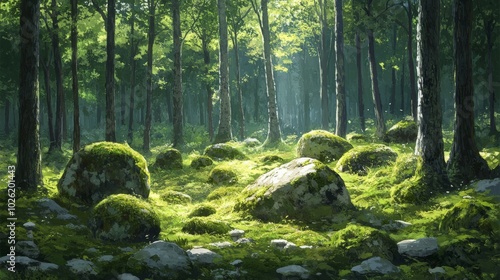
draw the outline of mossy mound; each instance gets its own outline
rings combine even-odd
[[[211,145],[206,148],[204,152],[204,155],[208,156],[213,159],[218,160],[244,159],[247,157],[242,153],[242,152],[235,148],[227,144],[223,143],[219,143],[217,144]]]
[[[259,160],[264,163],[283,162],[285,160],[281,157],[276,155],[268,155],[263,157]]]
[[[414,176],[416,171],[418,159],[416,155],[410,154],[412,155],[406,155],[398,157],[396,161],[392,170],[393,179],[392,183],[397,184],[402,182]]]
[[[219,166],[218,166],[214,168],[210,171],[208,182],[217,185],[224,185],[236,183],[238,179],[237,174],[231,169],[227,167]]]
[[[190,217],[206,217],[212,215],[216,213],[216,209],[213,206],[209,205],[199,205],[187,216]]]
[[[439,225],[439,229],[448,232],[451,228],[452,230],[471,229],[477,229],[484,233],[491,234],[493,231],[495,221],[498,225],[498,221],[493,219],[490,215],[492,207],[487,204],[477,200],[471,199],[464,199],[459,202],[444,215]]]
[[[209,194],[208,193],[207,200],[209,200],[210,201],[220,199],[224,197],[233,196],[238,193],[241,192],[241,189],[237,187],[221,187],[214,190]]]
[[[382,257],[392,262],[398,255],[398,250],[395,241],[391,239],[389,235],[379,230],[370,227],[353,224],[349,224],[347,227],[334,233],[331,237],[331,245],[334,249],[342,251],[349,261],[358,261],[377,256]]]
[[[192,202],[192,198],[188,195],[184,193],[176,191],[168,190],[160,194],[160,198],[164,201],[173,204],[188,204]]]
[[[154,163],[155,168],[157,168],[165,170],[170,170],[181,169],[183,168],[182,161],[182,156],[179,150],[171,148],[167,149],[167,150],[160,152],[156,158],[155,165]]]
[[[365,135],[357,133],[349,133],[346,137],[347,140],[350,141],[367,141],[367,137]]]
[[[404,143],[415,142],[417,138],[418,131],[418,127],[415,121],[411,120],[402,120],[397,123],[390,128],[386,133],[384,140],[387,142],[400,143]]]
[[[155,240],[158,236],[161,230],[160,225],[160,219],[150,204],[145,201],[133,196],[125,194],[112,195],[103,200],[95,206],[89,223],[89,227],[96,237],[110,241],[127,241],[138,242],[142,241]]]
[[[195,235],[208,234],[227,234],[231,229],[231,227],[225,223],[220,221],[211,220],[204,218],[196,217],[189,220],[182,228],[182,232],[183,232]]]
[[[338,162],[336,166],[337,169],[342,172],[352,173],[360,175],[366,175],[369,168],[379,167],[393,162],[398,158],[398,154],[389,147],[381,144],[370,144],[372,145],[360,146],[350,150],[343,155]]]
[[[317,159],[323,162],[329,162],[337,160],[341,157],[344,153],[353,148],[353,146],[343,138],[324,130],[314,130],[304,134],[299,140],[297,146],[297,153],[298,157],[308,157]]]
[[[245,146],[250,147],[254,147],[262,145],[262,144],[258,139],[254,138],[246,138],[243,142]]]
[[[476,236],[474,236],[467,234],[461,234],[457,236],[450,236],[440,245],[439,254],[439,258],[441,262],[445,265],[450,266],[470,266],[475,264],[479,258],[482,250],[484,246],[484,242]]]
[[[196,156],[192,161],[190,165],[193,168],[198,169],[209,166],[213,165],[213,161],[210,157],[201,155],[203,156]]]
[[[77,202],[89,205],[97,203],[109,195],[122,193],[137,195],[147,198],[150,192],[150,177],[146,161],[142,155],[135,151],[127,145],[110,142],[98,142],[86,146],[72,156],[66,167],[63,175],[59,181],[57,187],[60,194]]]

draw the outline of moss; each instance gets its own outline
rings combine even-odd
[[[397,153],[387,146],[380,144],[370,144],[372,145],[360,146],[350,150],[341,157],[336,166],[339,171],[344,172],[352,173],[360,175],[366,175],[369,168],[379,167],[393,162],[397,159],[398,156]]]
[[[182,169],[183,165],[182,164],[182,156],[179,150],[171,148],[167,149],[167,150],[160,152],[156,158],[155,167],[158,168],[166,170]]]
[[[160,198],[164,201],[173,204],[187,204],[191,203],[192,199],[190,196],[181,192],[173,191],[171,189],[160,194]]]
[[[415,142],[417,137],[418,129],[416,122],[412,120],[402,120],[390,128],[386,133],[384,140],[388,142],[401,143]]]
[[[96,236],[106,240],[117,241],[139,241],[154,240],[158,237],[160,230],[160,221],[158,216],[150,204],[145,201],[130,195],[124,194],[112,195],[103,200],[94,207],[90,223],[90,227]]]
[[[281,157],[277,155],[268,155],[263,157],[259,160],[264,163],[283,162],[285,160]]]
[[[213,161],[210,157],[201,155],[203,156],[196,156],[192,161],[190,165],[193,168],[198,169],[212,165],[213,165]]]
[[[357,133],[349,133],[346,137],[347,140],[350,141],[367,141],[367,137],[365,135]]]
[[[219,221],[211,220],[204,218],[195,217],[189,220],[182,228],[182,232],[183,232],[195,235],[208,234],[220,234],[218,235],[227,234],[231,229],[231,227],[225,223]]]
[[[208,182],[210,183],[218,185],[223,185],[236,183],[238,179],[237,174],[231,169],[227,167],[221,166],[217,166],[210,171]]]
[[[444,264],[450,266],[462,265],[463,266],[471,266],[478,260],[484,245],[480,238],[476,236],[467,233],[465,234],[454,235],[448,236],[441,244],[440,242],[439,257],[440,261]]]
[[[213,206],[209,205],[199,205],[187,216],[190,217],[204,217],[212,215],[216,213],[217,212],[215,208]]]
[[[210,201],[219,199],[230,196],[233,196],[241,192],[241,188],[235,187],[221,187],[214,190],[207,196],[207,200],[209,200]]]
[[[408,155],[399,156],[396,161],[392,170],[393,179],[392,182],[394,184],[402,183],[401,182],[414,176],[416,171],[417,165],[418,160],[416,156],[412,154]]]
[[[297,146],[297,153],[298,157],[309,157],[317,159],[323,162],[329,162],[337,160],[341,157],[344,153],[353,148],[353,146],[343,138],[324,130],[314,130],[304,134],[299,140]]]
[[[246,157],[242,152],[226,143],[221,143],[217,144],[211,145],[206,148],[204,152],[204,155],[208,156],[213,159],[217,160],[238,159],[246,159]]]
[[[360,261],[371,257],[378,256],[385,258],[388,260],[393,261],[398,254],[396,243],[385,233],[373,228],[350,223],[346,228],[336,232],[331,236],[331,246],[336,250],[341,250],[345,255],[349,261]]]
[[[477,229],[484,233],[491,234],[493,231],[494,224],[495,222],[490,215],[492,209],[493,208],[486,203],[473,199],[464,199],[458,203],[444,215],[438,228],[443,231],[467,229]]]

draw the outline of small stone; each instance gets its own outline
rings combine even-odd
[[[472,199],[473,197],[469,195],[465,195],[464,197],[463,195],[463,199]]]
[[[66,266],[68,266],[71,272],[72,272],[78,275],[97,275],[96,269],[94,263],[91,262],[86,260],[80,259],[72,259],[66,263]]]
[[[36,225],[34,224],[36,223],[31,222],[27,222],[23,224],[23,227],[27,230],[34,230]]]
[[[187,254],[190,259],[193,263],[197,263],[203,265],[209,265],[214,264],[215,260],[220,258],[222,257],[218,254],[210,250],[202,248],[193,248],[195,249],[187,250]]]
[[[69,214],[68,210],[64,208],[57,204],[54,200],[47,198],[42,198],[37,201],[39,207],[43,208],[42,213],[43,214],[50,214],[48,213],[57,214]]]
[[[241,238],[237,240],[236,239],[236,243],[240,244],[244,244],[253,243],[254,241],[253,239],[249,238]]]
[[[277,269],[276,272],[286,278],[298,277],[301,279],[308,279],[309,277],[309,271],[303,267],[298,265],[291,265],[283,267]]]
[[[284,246],[284,250],[289,251],[291,251],[297,249],[299,248],[296,246],[297,245],[291,242],[286,242],[288,243]]]
[[[85,250],[87,253],[97,253],[98,251],[98,249],[91,247],[93,248],[89,248]]]
[[[230,264],[236,267],[240,267],[242,265],[243,261],[239,259],[232,261]]]
[[[119,249],[123,252],[131,252],[134,250],[130,247],[120,247]]]
[[[98,258],[98,262],[112,262],[114,258],[114,256],[110,255],[104,255]]]
[[[364,261],[359,265],[352,268],[351,271],[360,274],[370,274],[374,273],[379,274],[385,274],[396,273],[400,271],[399,268],[394,265],[389,261],[383,258],[379,257],[373,257]]]
[[[303,245],[298,248],[305,249],[311,249],[314,247],[310,245]]]
[[[437,239],[433,237],[423,238],[416,240],[412,239],[408,240],[404,240],[397,243],[398,248],[398,252],[403,255],[406,255],[414,257],[425,257],[433,254],[438,251],[438,246]]]
[[[428,270],[430,274],[444,274],[447,272],[443,269],[445,268],[440,267],[436,267],[431,269],[430,267]]]
[[[287,245],[288,241],[283,239],[272,239],[270,243],[272,247],[279,249],[285,249],[283,248]]]
[[[58,214],[56,218],[60,220],[68,220],[77,219],[77,216],[69,214],[70,213],[65,213],[67,214]]]
[[[38,270],[43,272],[47,272],[57,270],[59,269],[59,266],[57,264],[41,262],[37,267],[33,267],[33,270]]]
[[[219,249],[231,247],[233,245],[229,242],[225,241],[223,242],[219,242],[211,243],[208,245],[213,246],[219,248]]]
[[[236,229],[229,231],[229,234],[231,237],[233,241],[237,241],[238,239],[242,238],[245,232],[245,231],[237,229]]]
[[[35,259],[40,255],[40,251],[37,245],[32,241],[20,241],[15,245],[17,251],[22,255]]]
[[[122,274],[121,274],[117,276],[117,280],[139,280],[141,279],[129,273],[124,273]]]

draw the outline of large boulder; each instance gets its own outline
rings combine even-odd
[[[387,146],[380,144],[370,144],[372,145],[360,146],[350,150],[341,157],[336,166],[337,169],[342,172],[352,173],[360,175],[366,175],[369,168],[380,167],[380,166],[394,162],[398,157],[397,153]]]
[[[407,143],[416,141],[418,131],[418,127],[415,121],[411,120],[402,120],[397,123],[390,128],[386,133],[384,140],[388,142],[401,143]]]
[[[86,146],[73,155],[66,167],[63,175],[57,185],[59,193],[75,201],[89,205],[97,203],[109,195],[122,193],[138,195],[147,198],[150,192],[149,172],[147,167],[147,163],[143,156],[126,145],[117,143],[107,142],[98,142]]]
[[[105,240],[114,241],[140,241],[155,240],[158,236],[160,232],[160,219],[150,204],[140,199],[130,195],[122,194],[109,196],[94,207],[93,213],[89,223],[91,229],[95,236]]]
[[[311,158],[298,158],[271,171],[261,176],[252,184],[243,189],[243,196],[236,205],[235,209],[249,212],[256,217],[265,220],[278,221],[287,216],[290,218],[306,220],[318,218],[330,218],[342,209],[348,209],[353,208],[349,194],[341,177],[327,166],[319,161]]]
[[[353,148],[353,146],[343,138],[324,130],[314,130],[304,134],[299,140],[297,146],[297,153],[298,157],[308,157],[317,159],[323,162],[329,162],[337,160],[341,157],[344,153]]]
[[[242,152],[226,143],[220,143],[212,145],[211,145],[205,148],[204,155],[208,156],[213,159],[218,160],[224,160],[241,159],[245,159],[246,157]]]
[[[446,212],[441,221],[439,226],[440,230],[447,232],[450,230],[471,229],[476,229],[486,233],[491,233],[495,227],[495,224],[498,224],[497,217],[491,214],[493,206],[491,204],[472,199],[463,199],[463,200],[454,205],[451,209]]]
[[[433,237],[424,237],[426,238],[404,240],[397,243],[398,252],[402,255],[413,257],[426,257],[436,253],[439,248],[437,238]]]
[[[159,153],[156,158],[156,163],[155,161],[154,167],[165,170],[167,170],[182,169],[183,165],[182,164],[182,156],[179,150],[172,148],[170,148],[166,150]]]

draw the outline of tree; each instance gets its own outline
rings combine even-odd
[[[72,55],[71,62],[72,80],[73,102],[74,106],[73,111],[73,152],[76,153],[80,148],[80,129],[79,106],[79,95],[77,71],[77,64],[78,66],[77,57],[78,52],[77,45],[77,39],[78,35],[77,24],[77,0],[71,0],[71,43]]]
[[[116,142],[116,137],[115,133],[116,129],[115,112],[115,83],[114,79],[115,71],[115,14],[116,16],[115,1],[117,0],[108,0],[107,10],[106,27],[107,34],[106,47],[106,52],[107,56],[106,63],[106,86],[105,84],[106,92],[106,126],[105,137],[106,141]]]
[[[148,17],[148,22],[149,26],[148,33],[148,43],[147,66],[147,75],[146,112],[146,119],[144,132],[143,143],[143,151],[150,151],[150,136],[152,113],[151,105],[152,99],[152,91],[153,83],[152,79],[153,71],[153,48],[155,37],[155,22],[156,2],[153,0],[148,0],[148,6],[149,10]]]
[[[136,13],[135,0],[132,0],[131,6],[130,29],[130,58],[129,56],[130,64],[130,91],[129,108],[129,112],[128,131],[127,138],[129,143],[133,143],[133,132],[135,97],[135,93],[136,65],[135,54],[136,56],[138,46],[138,42],[136,42],[135,25],[135,17]]]
[[[364,109],[363,86],[363,82],[361,64],[362,66],[361,52],[360,27],[356,26],[355,36],[356,58],[357,80],[357,88],[358,106],[358,110],[360,121],[360,127],[362,132],[366,131],[365,130],[365,122]],[[352,1],[355,23],[360,21],[359,11],[355,8],[356,1]]]
[[[22,190],[31,191],[36,191],[38,186],[43,184],[42,180],[41,161],[41,156],[39,128],[39,83],[38,79],[39,51],[40,4],[40,0],[22,0],[20,7],[20,69],[19,92],[19,129],[16,177],[17,186]]]
[[[226,142],[232,140],[231,115],[231,105],[229,92],[228,45],[228,40],[227,35],[228,35],[226,15],[226,0],[218,0],[219,35],[219,45],[220,49],[219,54],[219,74],[220,80],[219,84],[220,88],[219,90],[220,94],[221,107],[220,112],[218,133],[217,134],[214,141],[216,143]]]
[[[44,84],[45,90],[48,121],[49,146],[49,152],[53,151],[56,147],[55,145],[55,141],[53,123],[52,100],[52,96],[50,82],[50,69],[49,71],[51,56],[47,54],[46,62],[41,59],[42,63],[42,68],[44,76]],[[45,48],[48,53],[51,53],[50,49],[46,44]],[[9,111],[6,111],[6,115],[7,113]],[[5,119],[8,120],[8,118]]]
[[[320,88],[321,110],[321,121],[323,129],[327,130],[329,126],[329,111],[328,88],[328,51],[327,34],[328,30],[327,15],[327,0],[318,0],[319,9],[318,14],[321,27],[321,31],[320,42],[318,52],[319,56],[320,72]]]
[[[57,94],[56,99],[56,107],[55,136],[55,143],[54,145],[55,149],[61,150],[62,146],[63,136],[63,132],[65,124],[64,121],[65,109],[64,105],[65,101],[63,88],[62,63],[59,38],[59,24],[58,17],[57,4],[56,0],[51,0],[51,15],[53,28],[52,29],[52,43],[54,63],[55,70],[56,86],[56,90]]]
[[[182,84],[181,51],[182,53],[181,46],[182,42],[180,14],[180,0],[172,0],[172,17],[173,23],[174,61],[174,66],[173,73],[174,71],[173,113],[173,145],[175,148],[179,148],[184,144],[183,133],[183,105]]]
[[[344,58],[344,49],[343,26],[343,15],[342,0],[335,0],[335,19],[336,47],[336,88],[337,94],[336,127],[336,133],[337,135],[345,138],[347,129],[347,117],[346,102],[345,81]]]
[[[490,172],[487,163],[480,155],[475,141],[473,85],[472,76],[472,62],[471,41],[472,19],[472,0],[454,0],[454,36],[455,80],[455,125],[453,143],[449,159],[447,163],[447,168],[452,182],[456,184],[468,183],[470,180],[478,178],[482,179],[489,177]]]

